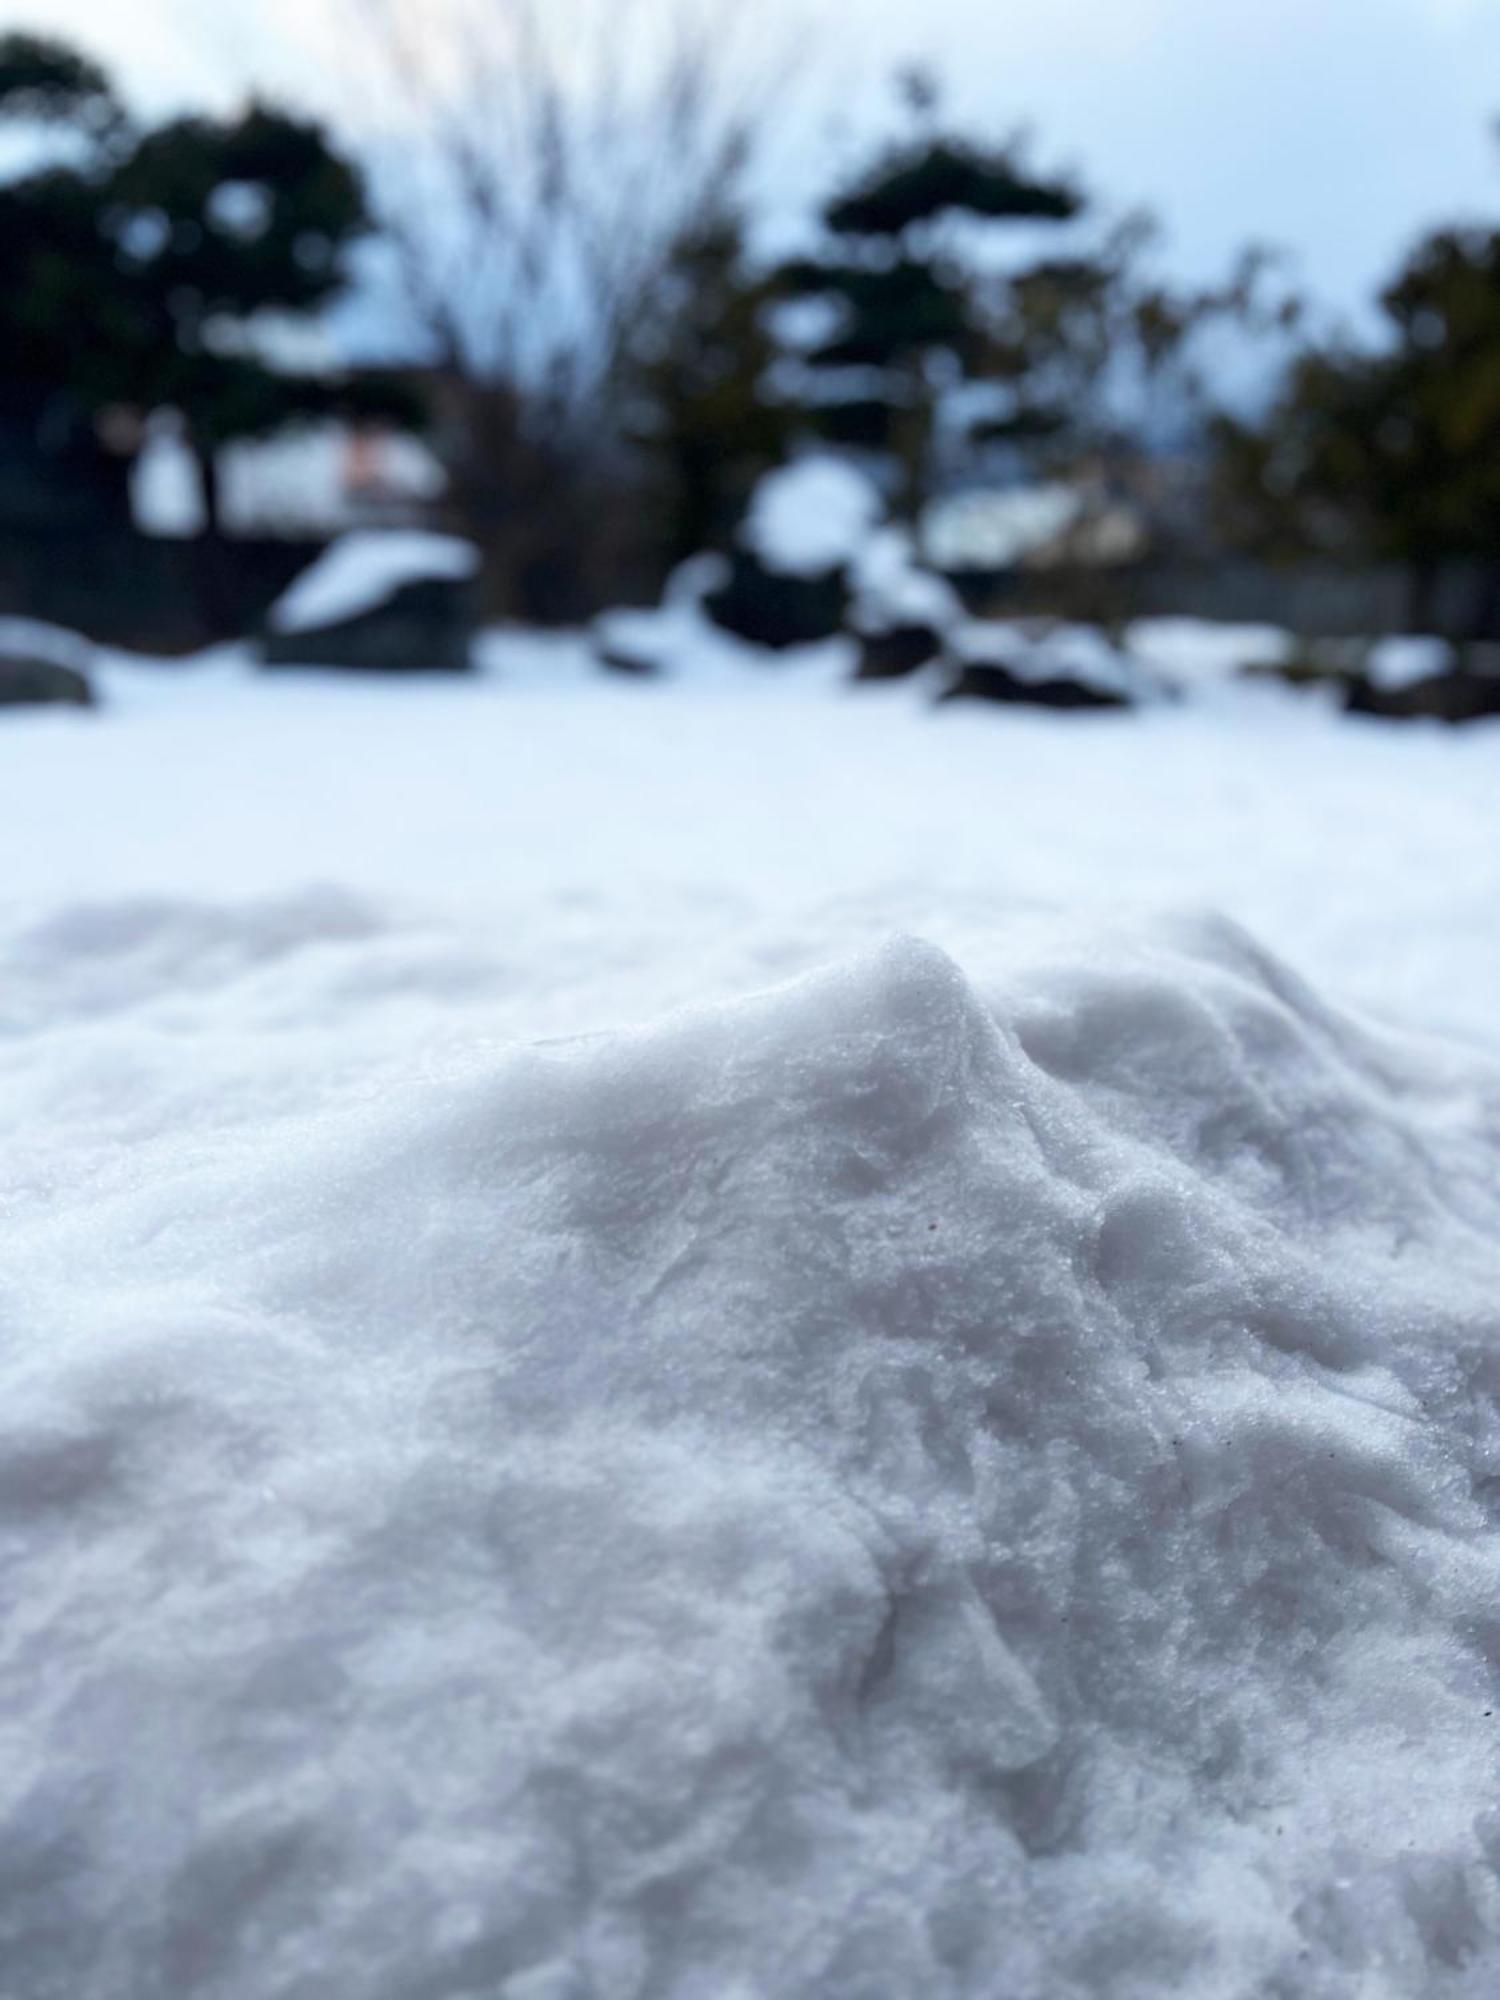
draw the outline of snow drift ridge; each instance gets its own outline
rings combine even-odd
[[[1495,1671],[1500,1655],[1500,1083],[1478,1062],[1377,1039],[1329,1010],[1235,930],[1205,924],[1113,949],[1055,939],[978,986],[937,949],[910,939],[763,996],[620,1034],[488,1051],[182,1150],[165,1136],[24,1215],[5,1283],[0,1513],[8,1618],[0,1639],[0,1951],[15,2000],[62,1994],[585,1997],[1239,1994],[1491,1993],[1500,1966]]]

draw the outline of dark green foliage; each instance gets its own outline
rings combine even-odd
[[[849,192],[830,203],[824,214],[829,229],[841,235],[897,237],[916,224],[954,213],[992,220],[1070,220],[1082,210],[1082,194],[1064,182],[1038,180],[1022,170],[1011,150],[986,151],[945,140],[918,139],[890,155]]]
[[[0,37],[0,116],[48,123],[61,122],[102,130],[119,121],[119,108],[105,74],[91,61],[64,44],[21,32]]]
[[[834,444],[858,450],[888,454],[894,452],[901,412],[890,400],[872,396],[838,398],[808,413],[823,438]]]
[[[395,590],[386,601],[356,615],[310,630],[264,630],[259,644],[265,667],[334,667],[378,673],[466,672],[472,665],[471,647],[476,620],[478,592],[470,579],[428,578],[411,582]]]
[[[824,640],[844,629],[850,605],[849,586],[842,571],[810,577],[782,575],[768,570],[755,556],[740,548],[732,552],[726,582],[708,597],[704,606],[716,624],[753,644],[780,651]]]
[[[89,426],[116,411],[143,418],[162,406],[179,409],[203,467],[212,512],[212,455],[219,445],[343,406],[348,385],[283,370],[266,358],[247,328],[256,313],[310,313],[330,299],[345,281],[349,249],[367,226],[361,183],[314,125],[257,104],[231,119],[183,118],[141,133],[128,129],[99,70],[63,47],[15,36],[0,38],[0,117],[63,125],[74,142],[69,156],[0,187],[0,265],[7,277],[0,308],[0,373],[9,403]],[[354,393],[368,405],[379,389],[368,384]]]
[[[269,306],[294,312],[316,308],[340,285],[345,251],[367,225],[361,188],[353,169],[331,152],[319,127],[255,104],[231,122],[185,117],[143,135],[110,178],[100,219],[124,272],[149,278],[155,291],[183,321],[202,322],[214,313],[244,315]]]
[[[984,344],[963,282],[946,278],[928,261],[904,256],[888,267],[852,268],[839,273],[838,296],[846,312],[842,333],[815,348],[808,357],[813,366],[893,366],[918,362],[926,351],[942,349],[969,361],[978,361]]]
[[[927,130],[933,95],[925,83],[907,91],[922,127],[831,200],[822,211],[827,244],[817,255],[790,260],[777,275],[784,298],[827,300],[834,320],[828,333],[800,355],[804,365],[823,386],[805,398],[807,422],[830,441],[878,451],[895,466],[896,505],[910,520],[919,517],[936,480],[940,410],[946,397],[966,382],[1010,382],[1025,365],[995,340],[994,316],[977,276],[952,235],[955,227],[1025,221],[1061,224],[1079,213],[1083,199],[1069,184],[1031,175],[1012,148],[985,151]],[[860,371],[860,379],[840,382],[840,371]]]
[[[1391,338],[1382,348],[1363,351],[1340,345],[1308,351],[1293,366],[1282,393],[1263,424],[1222,424],[1218,438],[1221,499],[1235,539],[1272,554],[1312,552],[1403,560],[1413,570],[1413,618],[1420,623],[1422,584],[1434,565],[1446,556],[1492,556],[1500,541],[1500,233],[1473,229],[1438,232],[1420,245],[1381,299]]]

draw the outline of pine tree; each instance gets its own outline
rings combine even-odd
[[[264,314],[307,316],[331,300],[347,280],[350,250],[368,225],[360,181],[315,125],[258,104],[230,119],[182,118],[143,132],[131,129],[101,72],[64,45],[9,35],[0,39],[0,122],[42,125],[66,141],[45,164],[0,187],[0,264],[7,276],[0,308],[0,375],[11,399],[95,427],[107,413],[178,409],[200,463],[211,524],[217,524],[215,454],[233,439],[265,435],[293,419],[372,405],[409,415],[410,403],[399,395],[281,366],[266,351],[256,325]]]
[[[1066,222],[1080,212],[1083,198],[1067,182],[1032,175],[1012,145],[988,150],[931,130],[934,100],[930,85],[918,77],[906,85],[919,128],[827,203],[821,217],[827,242],[815,255],[789,261],[778,276],[787,298],[824,301],[834,311],[831,331],[801,357],[808,377],[807,417],[826,438],[885,456],[896,467],[896,506],[908,519],[917,520],[933,488],[941,410],[964,385],[1005,376],[1008,358],[993,338],[972,266],[953,238],[965,226]]]

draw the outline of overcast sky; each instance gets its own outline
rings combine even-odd
[[[919,56],[947,75],[951,103],[969,122],[1004,131],[1023,121],[1035,128],[1039,160],[1074,165],[1116,206],[1150,204],[1169,225],[1170,264],[1185,275],[1213,276],[1249,237],[1293,250],[1304,286],[1329,305],[1352,306],[1367,296],[1414,233],[1435,220],[1500,216],[1500,152],[1490,130],[1500,108],[1500,0],[799,0],[813,23],[809,101],[850,106],[873,99],[883,70]],[[252,79],[290,90],[309,76],[307,23],[324,0],[0,0],[0,22],[69,35],[110,61],[132,96],[153,107],[241,91]]]

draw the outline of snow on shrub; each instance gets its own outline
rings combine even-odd
[[[778,575],[811,578],[847,568],[878,524],[884,509],[872,482],[846,461],[827,454],[811,454],[766,475],[757,486],[741,535],[742,545],[770,571]]]

